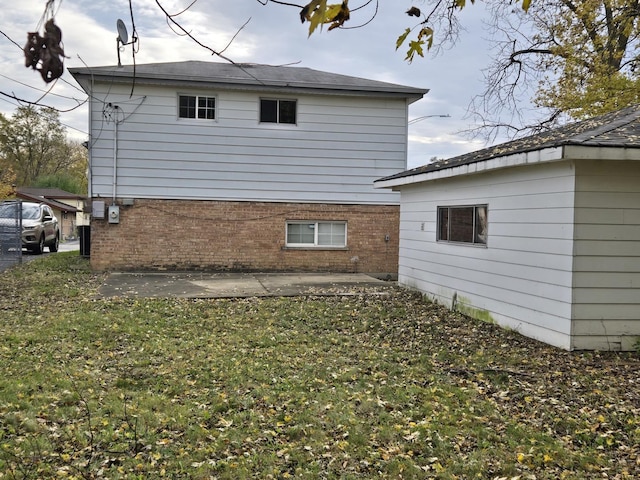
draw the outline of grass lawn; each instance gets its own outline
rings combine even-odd
[[[367,478],[510,479],[640,479],[640,360],[637,353],[567,353],[428,303],[418,294],[391,288],[383,292],[356,292],[350,296],[213,300],[96,298],[95,294],[103,278],[90,272],[87,263],[76,252],[50,255],[0,273],[0,479],[96,478],[119,479]]]

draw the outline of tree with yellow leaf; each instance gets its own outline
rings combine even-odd
[[[309,28],[309,36],[322,24],[330,23],[332,25],[327,29],[330,30],[342,26],[344,22],[350,19],[350,12],[348,6],[348,0],[344,0],[341,4],[337,4],[327,5],[327,0],[314,0],[303,7],[300,13],[300,17],[302,22],[308,21],[310,25]]]
[[[493,62],[485,72],[486,92],[476,99],[473,110],[477,121],[487,130],[494,134],[500,131],[513,135],[533,133],[551,128],[567,120],[580,120],[619,109],[640,102],[640,0],[535,0],[527,14],[506,11],[499,0],[491,0],[493,29],[496,46]],[[538,113],[536,121],[523,124],[518,115],[523,104],[532,101]]]
[[[15,189],[15,184],[16,176],[11,168],[5,168],[4,170],[0,170],[0,200],[4,200],[13,197]]]

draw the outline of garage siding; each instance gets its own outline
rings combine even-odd
[[[576,199],[576,209],[574,305],[573,315],[574,321],[575,348],[594,348],[610,350],[631,349],[635,340],[640,334],[640,164],[629,162],[584,160],[577,164]]]
[[[533,165],[433,181],[425,184],[401,187],[399,280],[401,284],[423,291],[438,301],[470,314],[517,330],[524,334],[564,348],[570,348],[572,285],[574,170],[570,162],[561,162],[553,164]],[[438,206],[473,205],[488,204],[488,238],[486,246],[436,242],[436,214]]]

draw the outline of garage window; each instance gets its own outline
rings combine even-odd
[[[487,241],[488,221],[488,205],[473,205],[471,206],[444,206],[438,207],[437,228],[437,241],[456,243],[464,243],[486,245]]]

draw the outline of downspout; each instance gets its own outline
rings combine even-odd
[[[116,105],[113,107],[115,111],[114,120],[114,133],[113,156],[113,176],[112,183],[113,181],[112,192],[112,205],[116,205],[117,181],[117,161],[118,139],[118,106]]]
[[[405,129],[404,136],[405,140],[404,145],[404,170],[408,170],[408,154],[409,132],[409,107],[410,103],[408,98],[405,101]]]
[[[92,135],[93,115],[93,106],[92,102],[94,89],[94,80],[92,75],[89,97],[89,117],[88,152],[87,154],[88,156],[87,175],[88,183],[87,195],[89,200],[93,199],[92,198],[92,155],[93,139]]]

